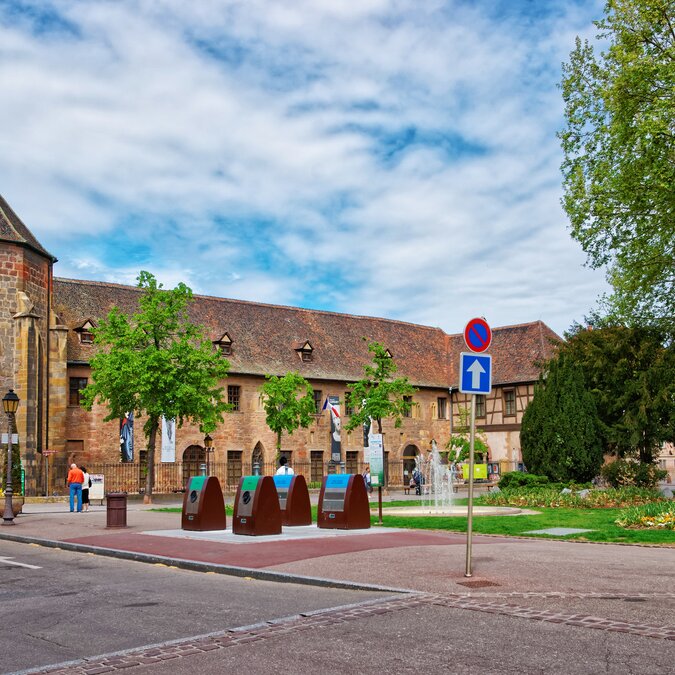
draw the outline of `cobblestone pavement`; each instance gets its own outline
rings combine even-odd
[[[662,625],[616,621],[601,617],[532,608],[503,601],[507,599],[548,598],[581,598],[592,597],[603,598],[602,594],[526,593],[504,593],[478,596],[456,595],[420,594],[364,602],[359,604],[300,614],[258,624],[234,628],[206,635],[196,636],[66,663],[53,665],[32,670],[21,671],[23,675],[34,673],[97,675],[101,673],[152,665],[267,639],[281,635],[349,622],[355,622],[362,618],[402,611],[426,605],[431,605],[513,617],[528,620],[573,626],[578,628],[628,634],[658,640],[675,641],[675,625]],[[625,594],[612,596],[626,599],[650,596]],[[675,593],[662,595],[674,599]]]

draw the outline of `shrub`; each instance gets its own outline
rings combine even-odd
[[[530,488],[537,487],[548,486],[549,480],[547,476],[543,476],[515,471],[513,472],[508,472],[503,474],[498,485],[501,490],[522,487],[526,487]]]
[[[659,481],[664,479],[667,475],[666,471],[659,469],[658,466],[652,463],[645,463],[627,459],[620,459],[605,465],[601,469],[601,475],[612,487],[631,486],[654,488]]]

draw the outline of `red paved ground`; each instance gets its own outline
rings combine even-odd
[[[260,569],[299,560],[368,550],[417,546],[452,545],[466,545],[465,535],[410,531],[324,538],[266,542],[253,541],[240,544],[227,544],[217,542],[129,533],[106,534],[70,539],[65,541],[94,546],[204,562]],[[494,543],[494,539],[477,537],[473,539],[474,544]],[[520,540],[503,540],[514,544]]]

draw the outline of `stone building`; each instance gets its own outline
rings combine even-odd
[[[197,296],[190,308],[191,319],[201,325],[232,365],[224,386],[233,409],[213,435],[214,448],[208,459],[224,473],[225,482],[232,483],[255,462],[270,467],[275,460],[275,437],[266,425],[259,391],[265,375],[297,371],[310,381],[315,392],[316,421],[308,428],[283,437],[282,449],[310,480],[319,480],[330,458],[330,420],[322,408],[327,395],[340,398],[343,416],[347,384],[362,378],[363,366],[370,360],[365,339],[381,342],[395,359],[399,374],[407,376],[418,391],[413,396],[411,413],[398,430],[391,421],[384,421],[385,448],[391,484],[399,483],[418,453],[428,451],[435,440],[441,450],[460,421],[460,409],[468,404],[468,397],[458,393],[459,354],[466,349],[461,335],[448,335],[440,329],[398,321],[203,296]],[[17,418],[22,460],[26,473],[28,494],[59,488],[60,473],[72,460],[90,466],[112,465],[120,462],[120,424],[116,421],[104,423],[105,410],[96,407],[90,414],[79,407],[79,393],[90,377],[89,361],[96,348],[92,336],[98,321],[115,305],[125,312],[134,312],[140,291],[132,286],[52,277],[55,258],[43,248],[4,200],[0,200],[0,386],[14,388],[22,400]],[[537,364],[550,355],[553,341],[561,339],[541,321],[493,329],[493,388],[490,395],[477,398],[477,419],[488,440],[491,462],[512,470],[520,461],[519,429],[524,409],[531,398],[539,372]],[[175,462],[171,462],[173,487],[180,487],[183,480],[206,456],[203,437],[197,428],[187,426],[175,431]],[[362,435],[358,430],[342,433],[342,457],[348,471],[359,470],[363,460]],[[136,460],[143,460],[142,423],[137,423],[135,431]],[[49,449],[50,469],[45,465],[43,451]]]

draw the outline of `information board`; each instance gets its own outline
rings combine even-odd
[[[368,453],[368,461],[370,469],[371,487],[378,487],[384,486],[384,460],[383,441],[382,434],[371,434],[369,437],[369,444],[367,449]]]
[[[103,474],[90,474],[90,477],[92,485],[89,489],[89,496],[90,500],[94,499],[102,501],[105,497],[105,478]]]

